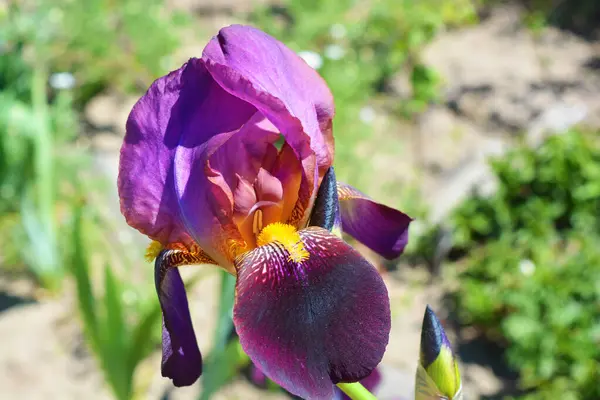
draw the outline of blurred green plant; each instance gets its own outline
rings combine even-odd
[[[532,392],[522,397],[528,399],[553,399],[559,392],[561,399],[591,400],[600,398],[598,379],[600,375],[600,143],[598,132],[582,132],[574,130],[551,138],[537,150],[522,146],[504,158],[491,163],[500,184],[498,190],[492,197],[474,197],[465,202],[453,215],[455,247],[467,256],[460,260],[459,288],[453,295],[460,322],[480,329],[489,338],[506,346],[507,362],[520,373],[521,387]]]
[[[238,340],[233,338],[231,334],[233,327],[233,310],[236,278],[225,271],[221,269],[220,274],[221,281],[218,301],[217,326],[214,333],[213,345],[211,351],[205,361],[202,378],[202,389],[199,400],[208,400],[222,387],[229,382],[238,374],[241,367],[248,362],[248,358],[242,350]]]
[[[546,26],[551,25],[556,26],[562,29],[570,30],[576,33],[590,38],[597,37],[600,33],[598,22],[600,15],[600,4],[595,0],[522,0],[521,2],[525,10],[523,17],[525,24],[535,33],[540,33]],[[493,6],[501,2],[501,0],[485,0],[484,3]]]
[[[83,104],[94,95],[107,88],[123,91],[144,90],[155,77],[172,67],[170,57],[179,45],[179,34],[189,19],[184,13],[165,12],[164,0],[123,0],[119,1],[105,0],[74,1],[68,0],[42,0],[33,2],[9,2],[8,11],[4,17],[2,32],[3,52],[9,55],[20,49],[26,63],[38,62],[31,59],[32,47],[37,47],[35,53],[41,52],[49,70],[55,72],[67,72],[73,75],[77,87],[74,93],[78,104]],[[22,78],[22,85],[27,86],[27,82]]]
[[[91,200],[105,189],[104,181],[91,171],[91,159],[86,147],[77,142],[79,132],[78,109],[94,94],[107,87],[123,91],[146,85],[168,66],[168,57],[177,44],[175,26],[180,22],[161,12],[160,1],[127,0],[120,2],[93,0],[88,2],[43,0],[35,2],[5,2],[0,4],[0,226],[5,236],[0,246],[0,265],[4,271],[18,271],[28,267],[43,287],[55,294],[61,289],[65,274],[70,273],[75,280],[79,308],[89,348],[96,356],[108,384],[117,399],[130,399],[139,395],[134,376],[139,365],[160,343],[160,309],[153,286],[133,287],[111,260],[105,259],[106,265],[97,265],[98,256],[119,255],[120,262],[127,264],[127,258],[114,242],[106,243],[107,233],[115,230],[103,219],[99,204]],[[111,253],[99,252],[97,248],[111,248]],[[101,270],[103,277],[95,276]]]
[[[7,228],[8,235],[2,246],[4,255],[3,265],[16,265],[27,264],[43,286],[51,290],[59,290],[64,273],[60,250],[61,242],[57,235],[60,215],[58,207],[70,195],[59,184],[78,169],[72,169],[73,164],[79,164],[81,160],[70,156],[56,141],[63,142],[74,135],[75,118],[71,107],[71,94],[67,92],[57,93],[55,101],[49,105],[46,92],[47,76],[45,65],[41,62],[31,72],[30,93],[4,88],[0,95],[0,224]],[[56,151],[63,151],[61,158],[56,157]],[[56,173],[65,173],[64,177],[57,177]]]
[[[110,264],[104,267],[103,294],[99,295],[93,284],[93,268],[90,262],[90,254],[95,253],[89,238],[96,236],[88,230],[97,228],[96,224],[86,227],[83,221],[83,212],[93,212],[82,205],[77,207],[74,217],[72,240],[73,250],[70,262],[70,271],[75,280],[77,291],[77,302],[88,344],[98,360],[106,380],[118,400],[129,400],[134,398],[134,379],[137,366],[156,349],[160,342],[160,332],[161,310],[153,289],[149,288],[140,295],[133,295],[133,289],[124,284],[125,280],[119,279]],[[125,295],[132,294],[128,305],[125,301]]]
[[[56,293],[60,288],[64,274],[64,260],[72,245],[60,232],[67,229],[72,212],[75,175],[89,166],[89,157],[74,144],[79,132],[77,108],[100,90],[107,87],[123,91],[146,86],[168,66],[169,56],[176,49],[178,28],[186,20],[175,14],[163,12],[162,1],[125,0],[120,2],[97,0],[82,2],[66,0],[33,2],[6,2],[0,5],[0,228],[8,234],[0,246],[0,263],[5,269],[18,270],[26,266],[46,289]]]
[[[310,59],[331,88],[336,102],[335,130],[337,134],[336,165],[340,165],[340,179],[362,187],[372,180],[374,170],[368,160],[372,155],[359,150],[374,141],[373,132],[376,117],[375,106],[383,104],[399,115],[411,117],[425,110],[428,105],[439,100],[439,90],[441,79],[438,74],[422,62],[420,53],[424,46],[438,33],[448,27],[476,22],[476,7],[478,0],[441,1],[383,0],[358,1],[354,0],[285,0],[281,5],[259,8],[252,16],[251,21],[301,54]],[[409,78],[411,95],[407,98],[399,100],[395,98],[389,108],[385,104],[394,78],[403,70]],[[390,154],[399,154],[403,149],[387,137],[385,145]]]

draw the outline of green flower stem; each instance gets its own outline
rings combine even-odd
[[[377,398],[370,392],[359,382],[353,383],[338,383],[337,386],[347,395],[354,400],[377,400]]]

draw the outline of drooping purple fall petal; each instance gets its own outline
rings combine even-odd
[[[338,182],[338,189],[343,231],[347,233],[371,249],[387,259],[393,259],[399,256],[403,251],[408,242],[408,231],[409,225],[412,220],[409,216],[397,210],[374,201],[356,189],[349,185]]]
[[[176,251],[164,249],[155,261],[155,283],[163,315],[162,346],[162,376],[171,378],[175,386],[188,386],[194,383],[202,373],[202,359],[192,324],[185,288],[180,274],[173,261]]]
[[[309,258],[295,263],[286,248],[277,241],[257,248],[235,260],[238,273],[234,311],[234,323],[243,348],[255,364],[273,380],[291,393],[305,398],[330,399],[334,396],[334,384],[340,382],[354,382],[368,376],[381,360],[388,342],[390,327],[390,306],[386,287],[377,270],[345,242],[323,228],[310,227],[298,233]]]

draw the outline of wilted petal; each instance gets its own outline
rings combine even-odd
[[[457,362],[444,330],[438,318],[428,305],[427,306],[422,326],[419,365],[416,378],[416,400],[443,399],[457,400],[462,398],[461,381]]]
[[[374,201],[356,189],[349,185],[338,182],[338,191],[342,220],[342,227],[344,232],[349,234],[375,252],[388,259],[394,259],[402,253],[408,241],[408,228],[412,219],[402,212]]]
[[[201,60],[192,59],[179,69],[155,81],[144,96],[137,102],[128,118],[124,142],[121,150],[118,185],[122,213],[130,225],[163,244],[180,243],[189,244],[193,242],[181,218],[174,186],[174,167],[173,160],[178,147],[189,148],[200,145],[219,133],[233,131],[241,127],[256,111],[255,107],[233,96],[221,88],[206,70]],[[180,163],[177,168],[185,170],[190,168],[190,164]]]
[[[209,258],[203,255],[196,255],[174,250],[163,250],[155,260],[155,283],[163,315],[162,351],[162,376],[172,378],[174,386],[188,386],[194,383],[202,373],[202,359],[197,343],[190,315],[184,284],[177,268],[180,264],[214,262]]]
[[[334,384],[340,382],[354,382],[368,376],[382,359],[388,341],[390,328],[390,306],[386,288],[377,270],[346,243],[326,230],[318,227],[310,227],[298,233],[309,257],[297,263],[292,260],[288,251],[277,241],[255,249],[236,260],[238,276],[234,314],[234,322],[243,348],[257,366],[273,380],[291,393],[309,399],[331,399],[334,395]]]

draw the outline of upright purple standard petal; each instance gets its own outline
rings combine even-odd
[[[125,138],[121,150],[118,182],[121,210],[129,225],[165,245],[171,243],[189,244],[193,242],[180,216],[179,206],[174,184],[174,170],[189,171],[191,159],[174,164],[176,150],[181,147],[189,149],[199,146],[217,134],[237,130],[256,113],[256,108],[228,93],[215,82],[200,60],[192,59],[179,69],[155,81],[144,96],[136,103],[128,118]]]
[[[175,386],[188,386],[193,384],[202,373],[202,358],[197,343],[190,315],[184,284],[176,266],[181,260],[177,250],[163,250],[155,260],[155,283],[163,315],[162,348],[162,376],[171,378]]]
[[[253,105],[267,117],[281,132],[301,160],[314,153],[322,176],[333,161],[334,144],[331,123],[334,112],[333,97],[323,79],[296,54],[276,39],[253,27],[236,25],[221,29],[204,50],[202,58],[213,77],[227,91]]]
[[[273,380],[291,393],[307,399],[332,399],[335,393],[334,384],[341,382],[355,382],[368,376],[381,361],[389,339],[390,323],[390,305],[386,287],[377,270],[349,245],[323,228],[310,227],[298,233],[308,257],[296,263],[284,245],[276,241],[257,248],[236,260],[238,275],[234,313],[234,322],[243,348],[255,364]]]
[[[342,220],[343,231],[347,233],[371,249],[387,259],[393,259],[399,256],[403,251],[408,242],[408,228],[412,219],[402,212],[374,201],[356,189],[346,184],[338,183],[338,190]]]

